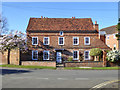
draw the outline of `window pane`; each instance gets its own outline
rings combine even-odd
[[[85,53],[85,58],[88,59],[89,57],[89,52],[87,50]]]
[[[48,43],[48,38],[44,38],[44,44],[47,45]]]
[[[74,42],[73,40],[74,44],[78,44],[78,38],[74,38]]]
[[[33,59],[37,59],[37,51],[33,51]]]
[[[89,43],[89,38],[86,38],[86,43]]]
[[[74,51],[74,55],[73,53],[74,57],[73,55],[74,59],[76,59],[78,58],[78,54],[77,51]]]
[[[49,53],[48,52],[44,52],[44,59],[47,60],[49,59]]]
[[[59,44],[63,44],[63,38],[59,38]]]
[[[37,44],[37,38],[33,38],[33,44]]]

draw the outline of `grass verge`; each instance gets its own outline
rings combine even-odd
[[[116,70],[120,69],[120,67],[96,67],[86,68],[74,67],[64,67],[64,69],[75,70],[83,69],[84,70]]]
[[[56,69],[56,67],[52,67],[42,66],[29,66],[17,65],[0,65],[0,67],[4,67],[17,68],[23,68],[36,69]]]

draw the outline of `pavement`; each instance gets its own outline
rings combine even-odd
[[[1,76],[2,74],[2,88],[86,88],[90,89],[102,83],[106,82],[110,82],[116,80],[118,80],[118,70],[56,70],[38,69],[34,70],[30,69],[23,69],[7,68],[3,68],[2,71]],[[113,82],[99,88],[118,88],[119,85],[115,82]]]

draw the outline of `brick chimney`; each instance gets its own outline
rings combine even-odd
[[[99,24],[98,26],[97,22],[96,20],[94,26],[93,24],[94,29],[98,31],[99,33]]]
[[[43,18],[43,16],[40,17]]]
[[[99,39],[105,43],[106,43],[106,32],[104,31],[100,31],[99,34]]]

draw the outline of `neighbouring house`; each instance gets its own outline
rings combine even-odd
[[[94,48],[101,48],[103,51],[106,50],[110,49],[102,40],[99,35],[99,26],[96,21],[94,25],[91,18],[74,18],[76,17],[68,18],[50,18],[44,17],[44,19],[41,15],[41,18],[30,18],[28,26],[26,30],[27,36],[29,43],[28,42],[29,50],[29,54],[23,55],[22,58],[23,58],[22,61],[55,61],[58,63],[64,63],[62,62],[68,60],[69,56],[73,58],[73,61],[80,61],[80,57],[84,57],[82,61],[86,61],[93,60],[93,56],[92,58],[89,54],[91,49]]]
[[[118,34],[118,30],[117,32],[116,28],[117,30],[116,26],[118,25],[112,25],[114,26],[107,27],[100,30],[100,33],[102,37],[104,37],[106,38],[102,40],[107,44],[105,45],[109,46],[112,50],[117,49],[117,50],[120,49],[119,41],[120,42],[118,39],[117,41],[116,34]]]

